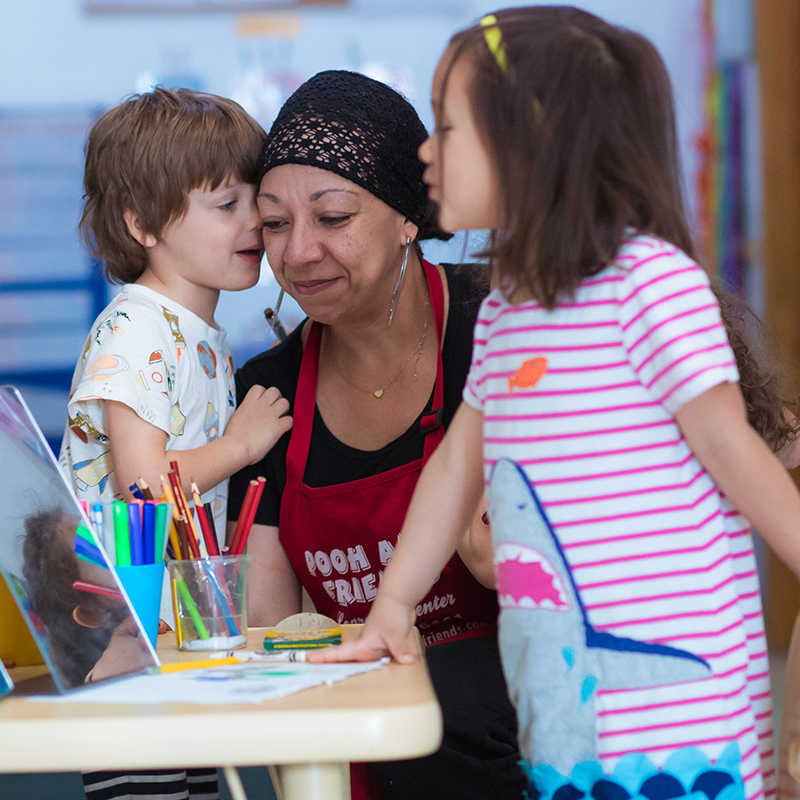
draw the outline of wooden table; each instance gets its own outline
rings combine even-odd
[[[438,748],[442,732],[441,714],[423,660],[413,666],[390,665],[383,669],[349,678],[329,686],[312,688],[272,702],[233,705],[44,703],[27,701],[26,694],[42,694],[41,679],[25,680],[36,668],[11,670],[18,689],[0,702],[0,772],[49,772],[104,769],[134,769],[231,765],[278,765],[284,800],[344,800],[349,797],[349,777],[348,762],[405,759],[429,754]],[[163,663],[201,658],[203,654],[178,652],[172,633],[159,636],[158,651]],[[263,643],[263,630],[250,629],[246,649],[259,650]],[[355,636],[359,626],[346,626],[345,638]],[[419,637],[415,633],[417,649],[421,652]]]

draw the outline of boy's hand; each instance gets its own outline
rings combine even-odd
[[[250,388],[240,405],[229,420],[223,436],[235,440],[245,452],[246,464],[251,465],[260,461],[275,444],[282,435],[290,430],[292,425],[292,417],[288,415],[289,403],[275,387],[265,388],[257,385]]]

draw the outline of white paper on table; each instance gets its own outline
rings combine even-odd
[[[384,662],[317,664],[281,662],[255,662],[149,675],[134,675],[94,686],[89,686],[58,696],[29,696],[28,701],[50,702],[141,703],[194,703],[206,704],[229,703],[259,703],[280,698],[305,689],[342,680],[353,675],[369,672],[384,667]]]

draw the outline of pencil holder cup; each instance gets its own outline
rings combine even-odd
[[[251,557],[246,555],[233,556],[219,556],[193,560],[172,560],[168,562],[171,589],[176,622],[176,638],[179,649],[197,651],[242,649],[246,644],[247,622],[247,577]]]
[[[127,566],[116,566],[115,570],[118,578],[129,597],[134,608],[151,643],[155,648],[159,624],[159,617],[164,571],[164,561],[158,563]]]

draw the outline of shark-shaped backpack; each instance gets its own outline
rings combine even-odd
[[[739,769],[739,747],[733,741],[713,764],[698,748],[685,748],[670,756],[659,769],[643,754],[626,754],[615,767],[612,775],[605,774],[599,761],[596,700],[598,689],[644,688],[704,679],[712,674],[708,663],[693,653],[663,645],[614,636],[592,627],[569,566],[556,535],[535,492],[521,467],[509,459],[499,459],[492,469],[489,485],[490,511],[500,609],[499,642],[510,696],[518,714],[520,750],[528,762],[530,800],[590,800],[626,800],[637,797],[665,800],[691,795],[706,800],[744,800],[744,791]]]

